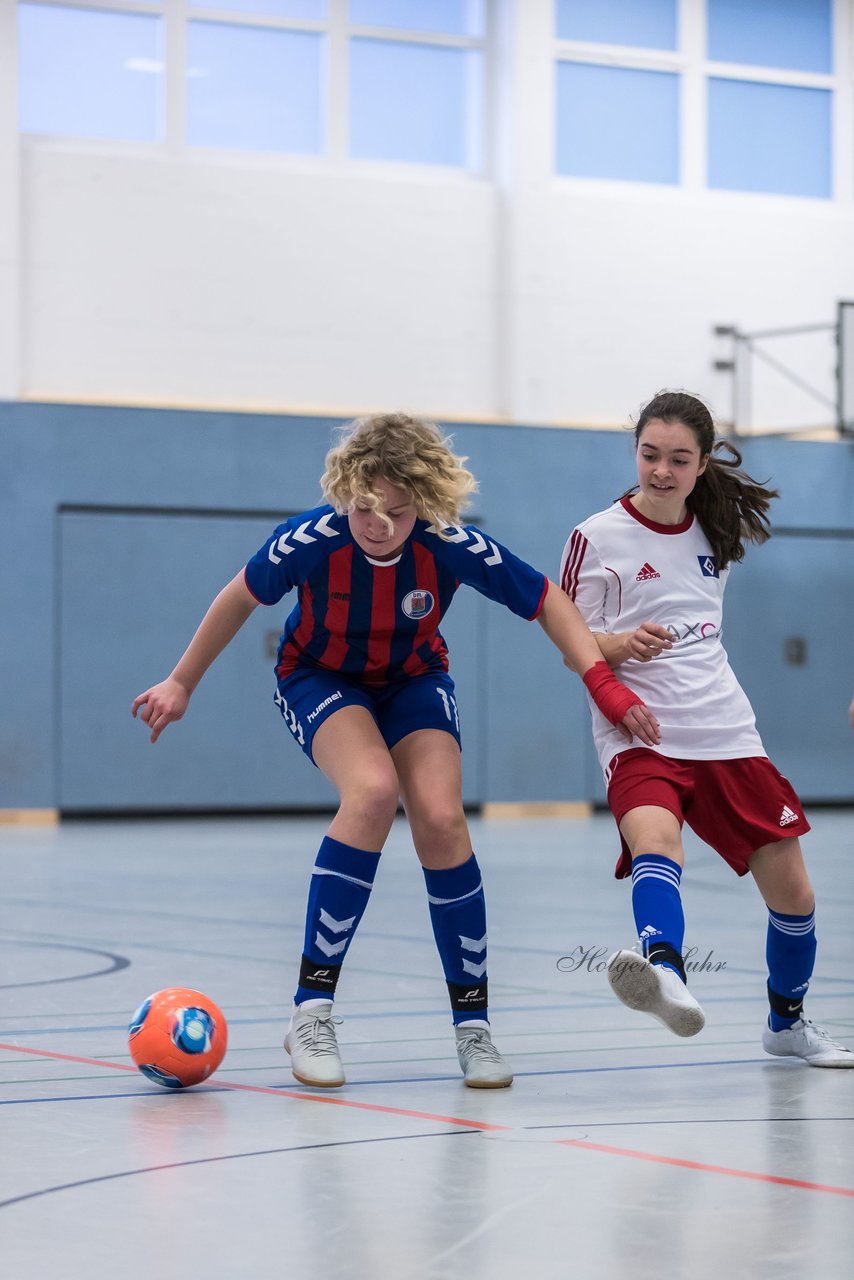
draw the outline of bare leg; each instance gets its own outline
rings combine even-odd
[[[795,838],[788,838],[759,848],[751,856],[747,865],[766,904],[771,911],[795,915],[809,915],[815,908],[814,892],[808,877],[799,840]]]
[[[359,849],[380,851],[387,837],[398,806],[399,784],[393,760],[372,716],[362,707],[348,706],[330,716],[319,728],[314,738],[313,751],[315,763],[339,791],[340,805],[327,833],[333,838]]]
[[[685,866],[680,823],[671,811],[658,806],[640,806],[629,811],[620,822],[620,830],[629,848],[633,860],[643,854],[656,854],[666,857],[680,866]]]
[[[432,869],[444,869],[460,865],[470,858],[472,849],[461,796],[461,757],[459,748],[453,736],[443,730],[425,729],[410,734],[396,744],[391,753],[400,781],[401,791],[417,854],[423,866]]]

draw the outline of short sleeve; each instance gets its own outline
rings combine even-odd
[[[547,580],[544,575],[475,526],[454,526],[443,530],[443,536],[431,534],[434,553],[455,575],[459,582],[473,587],[488,598],[505,606],[519,616],[529,620],[536,618],[541,611],[547,588]]]
[[[244,571],[244,580],[251,594],[262,604],[271,605],[278,603],[299,581],[298,564],[290,562],[299,560],[292,547],[290,555],[286,550],[290,545],[290,538],[296,526],[294,520],[288,520],[277,527],[266,541],[249,560]]]
[[[573,601],[587,624],[594,631],[607,631],[606,616],[606,600],[608,587],[607,572],[597,550],[577,527],[567,540],[561,562],[560,585]]]
[[[309,574],[333,551],[350,538],[345,518],[337,515],[330,506],[324,505],[288,519],[277,527],[263,545],[248,562],[244,571],[244,580],[249,591],[262,604],[270,605],[278,603],[288,591],[306,580]]]

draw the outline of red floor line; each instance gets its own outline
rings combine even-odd
[[[854,1198],[854,1189],[816,1183],[768,1174],[719,1166],[576,1139],[554,1139],[556,1145],[564,1145],[628,1158],[721,1175]],[[362,1102],[342,1097],[257,1086],[217,1079],[219,1088],[301,1100],[426,1120],[491,1132],[509,1132],[510,1126]],[[129,1065],[35,1049],[0,1042],[0,1050],[8,1051],[108,1068],[134,1072],[137,1068]]]
[[[714,1165],[667,1156],[595,1143],[584,1140],[565,1139],[556,1141],[558,1145],[567,1145],[624,1157],[738,1178],[775,1184],[854,1198],[854,1189],[816,1183],[780,1176]]]
[[[441,1123],[487,1131],[508,1131],[509,1126],[388,1106],[381,1104],[373,1104],[326,1094],[308,1094],[289,1089],[285,1090],[225,1081],[218,1081],[220,1086],[233,1090],[265,1093],[280,1097],[284,1096],[316,1102],[381,1113],[436,1121]]]
[[[441,1123],[487,1131],[503,1131],[508,1127],[469,1119],[435,1114],[371,1103],[319,1093],[305,1093],[290,1089],[280,1089],[228,1081],[217,1077],[216,1084],[219,1088],[263,1094],[324,1104],[434,1121]],[[4,1050],[47,1058],[96,1066],[113,1070],[117,1069],[137,1073],[137,1068],[131,1065],[23,1047],[0,1042],[0,1051]]]
[[[85,1057],[63,1054],[57,1052],[40,1050],[0,1042],[0,1050],[8,1051],[59,1060],[97,1066],[114,1070],[121,1070],[133,1072],[137,1071],[137,1067],[127,1064],[123,1064]]]

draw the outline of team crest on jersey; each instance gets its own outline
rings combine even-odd
[[[419,619],[430,613],[435,603],[432,593],[426,590],[415,590],[408,593],[402,601],[402,608],[405,615],[412,619]]]
[[[700,555],[698,559],[702,575],[714,578],[719,578],[719,570],[716,557],[709,555]]]

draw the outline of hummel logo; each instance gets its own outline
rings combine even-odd
[[[798,821],[798,815],[792,811],[789,807],[784,805],[779,822],[779,826],[785,826]]]
[[[654,569],[647,561],[638,572],[635,581],[640,582],[661,578],[661,574]]]
[[[272,542],[268,550],[268,558],[270,562],[277,565],[281,563],[283,556],[290,555],[296,548],[288,542],[292,536],[295,541],[304,544],[311,544],[317,542],[317,537],[306,532],[311,525],[311,521],[306,521],[295,530],[291,527],[286,528],[284,533],[276,541]],[[315,534],[321,534],[327,538],[334,538],[340,536],[340,530],[329,529],[328,523],[335,515],[334,511],[330,511],[314,523],[313,527]]]
[[[492,553],[482,562],[490,566],[502,563],[502,556],[496,544],[492,541],[484,538],[478,530],[474,527],[449,526],[441,531],[445,540],[456,543],[466,543],[473,540],[473,545],[467,546],[467,550],[473,554],[480,555],[488,550]]]

